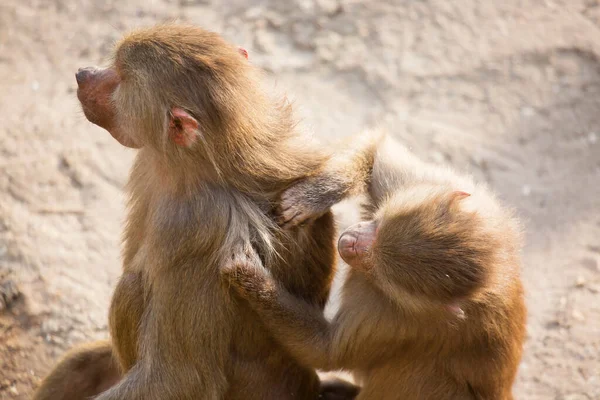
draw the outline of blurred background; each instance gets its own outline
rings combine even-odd
[[[120,271],[119,242],[123,212],[123,188],[134,153],[122,147],[106,133],[85,120],[76,99],[74,73],[77,67],[105,63],[115,40],[131,28],[168,20],[189,21],[218,32],[250,52],[250,61],[265,69],[271,86],[295,99],[303,126],[324,139],[338,138],[380,123],[423,158],[438,163],[449,163],[489,183],[505,202],[515,207],[527,226],[524,273],[529,311],[528,340],[515,391],[518,399],[600,399],[600,2],[593,0],[515,0],[493,1],[465,0],[281,0],[259,1],[223,0],[77,0],[0,0],[0,399],[26,399],[59,355],[77,342],[106,337],[108,302]],[[352,207],[337,207],[341,228],[356,219]]]

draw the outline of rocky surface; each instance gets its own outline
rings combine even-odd
[[[524,273],[529,311],[528,341],[515,392],[519,399],[600,399],[600,101],[600,4],[594,0],[507,0],[502,2],[422,0],[266,0],[178,0],[130,1],[2,0],[0,10],[0,399],[26,399],[59,355],[75,343],[105,336],[108,301],[120,271],[119,241],[123,210],[122,190],[134,152],[121,148],[108,134],[86,122],[76,102],[74,73],[78,67],[106,61],[114,41],[131,28],[171,19],[192,22],[217,31],[250,51],[250,60],[265,69],[276,90],[285,91],[296,101],[304,126],[325,139],[340,137],[377,124],[390,130],[422,157],[438,163],[449,163],[487,181],[525,220],[527,231]],[[348,206],[337,207],[342,227],[357,217]]]

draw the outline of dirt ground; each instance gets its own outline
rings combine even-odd
[[[493,1],[465,0],[281,0],[259,1],[225,0],[134,0],[130,1],[0,0],[0,399],[26,399],[57,357],[76,343],[106,336],[108,301],[120,271],[119,241],[123,212],[122,190],[134,152],[120,147],[106,132],[86,122],[76,102],[74,73],[78,67],[105,61],[113,43],[126,29],[166,20],[190,21],[217,31],[249,50],[251,61],[266,69],[274,86],[295,98],[304,125],[323,138],[339,137],[379,123],[428,160],[452,164],[490,183],[506,202],[516,207],[527,226],[524,273],[529,311],[528,341],[515,390],[518,399],[600,399],[600,22],[600,4],[595,0],[515,0]],[[338,207],[341,227],[357,218],[350,207]]]

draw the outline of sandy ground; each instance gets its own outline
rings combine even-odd
[[[1,0],[0,5],[0,399],[26,399],[56,358],[75,343],[106,336],[107,305],[119,271],[119,239],[123,213],[123,187],[134,152],[121,148],[107,133],[85,121],[76,103],[74,72],[79,67],[105,61],[113,42],[127,29],[167,19],[190,21],[219,32],[249,50],[251,61],[266,69],[274,85],[296,99],[303,124],[323,138],[341,137],[379,122],[426,159],[455,165],[490,183],[507,203],[515,206],[527,225],[524,274],[530,315],[526,350],[515,391],[518,399],[600,399],[600,103],[600,4],[593,0],[506,0],[502,1],[444,0],[288,0],[253,1],[231,0],[135,0],[131,1]],[[356,217],[348,208],[339,207],[342,227]]]

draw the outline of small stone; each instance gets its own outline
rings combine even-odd
[[[546,323],[546,328],[551,329],[556,329],[560,327],[561,326],[561,322],[557,319],[553,319]]]
[[[595,245],[591,244],[593,245],[588,245],[587,248],[589,250],[596,253],[600,253],[600,245]],[[1,221],[0,223],[0,228],[1,226]]]
[[[440,164],[444,163],[445,159],[445,158],[442,152],[436,151],[434,151],[431,155],[432,158],[435,163]]]
[[[571,314],[572,317],[576,320],[581,322],[585,321],[585,317],[581,311],[577,310],[573,310]]]
[[[275,51],[276,45],[274,40],[272,36],[265,30],[258,30],[255,35],[256,47],[261,51],[265,53],[271,53]]]
[[[64,346],[66,342],[65,341],[62,337],[56,335],[52,335],[54,336],[51,336],[51,343],[54,344],[61,346],[60,345]]]
[[[580,288],[584,287],[586,283],[586,279],[582,276],[578,276],[576,279],[575,286],[579,288]]]
[[[38,81],[36,80],[32,82],[31,87],[34,92],[38,91],[40,87],[40,85]]]
[[[587,257],[583,259],[582,258],[581,263],[585,268],[590,270],[594,272],[600,272],[600,268],[599,267],[598,262],[595,258],[589,257]]]
[[[565,400],[585,400],[589,399],[589,397],[585,395],[576,393],[572,393],[574,394],[569,394],[564,396],[562,399]]]
[[[260,17],[263,13],[264,15],[264,10],[263,8],[259,6],[255,6],[248,9],[244,14],[246,18],[251,20]]]
[[[337,0],[317,0],[317,3],[320,9],[326,14],[332,16],[337,14],[341,12],[342,8],[340,4],[339,4]]]
[[[522,194],[523,196],[528,197],[531,193],[531,187],[528,185],[523,185],[522,190],[521,188]]]
[[[559,299],[559,306],[562,310],[563,309],[566,307],[567,301],[566,296],[565,298],[564,296]]]
[[[193,6],[198,5],[209,4],[210,1],[208,0],[180,0],[180,5],[185,6]]]
[[[264,17],[269,24],[273,27],[278,28],[282,27],[286,22],[286,20],[282,15],[272,11],[266,11],[264,15]]]
[[[56,320],[52,319],[48,319],[48,320],[43,321],[40,327],[42,332],[46,334],[53,334],[61,331],[59,324]]]
[[[338,55],[338,51],[342,46],[343,40],[342,36],[335,32],[332,31],[318,38],[316,38],[317,52],[320,58],[325,61],[331,61],[335,60]]]
[[[370,33],[370,29],[368,25],[367,24],[363,22],[357,21],[357,27],[358,35],[362,38],[366,38],[368,37]]]
[[[20,296],[20,292],[15,282],[11,280],[7,280],[0,283],[0,310],[8,307],[12,303]]]
[[[314,43],[315,31],[316,29],[314,25],[306,22],[299,23],[293,23],[292,29],[295,42],[301,47],[305,49],[311,49],[315,47]]]
[[[9,390],[11,393],[12,394],[16,396],[17,395],[19,395],[19,393],[16,387],[17,386],[11,386]]]
[[[302,10],[303,11],[309,13],[314,11],[315,4],[314,4],[313,0],[300,0],[298,3],[298,4]]]
[[[588,142],[591,144],[595,144],[597,142],[598,138],[596,133],[594,132],[590,132],[587,137]]]
[[[520,111],[521,111],[521,115],[528,118],[533,116],[535,115],[535,111],[533,108],[529,107],[522,107]]]
[[[264,19],[257,19],[255,22],[255,28],[259,30],[264,29],[267,27],[268,21]]]

